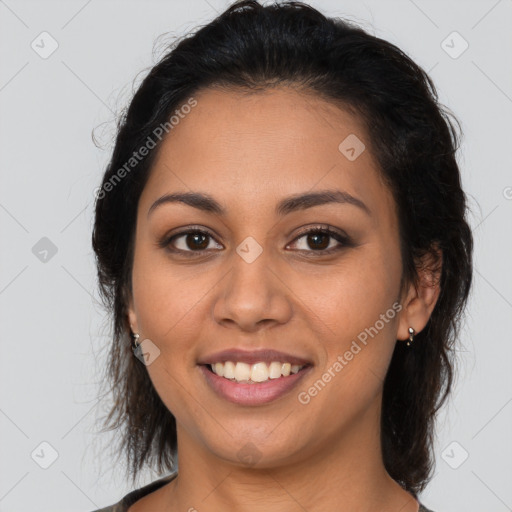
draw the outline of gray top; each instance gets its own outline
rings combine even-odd
[[[110,506],[93,511],[94,512],[127,512],[128,508],[141,498],[162,487],[177,476],[177,472],[172,473],[172,474],[155,481],[143,487],[133,491],[124,496],[120,501]],[[421,503],[420,503],[419,512],[434,512],[424,507]]]

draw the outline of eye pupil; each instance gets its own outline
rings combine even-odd
[[[192,250],[203,249],[207,247],[208,243],[207,239],[208,235],[203,234],[199,233],[192,233],[194,234],[189,234],[186,238],[187,243],[187,247]],[[198,246],[196,243],[198,238],[202,238],[203,239],[203,243]],[[190,244],[189,242],[191,237],[195,240]]]
[[[323,238],[325,242],[330,236],[330,235],[323,233],[313,233],[308,235],[309,240],[313,239],[314,240],[313,245],[317,244],[318,244],[318,238]],[[326,247],[328,247],[329,243],[328,242],[326,243],[320,244],[320,247],[316,245],[316,248],[318,248],[322,249]]]

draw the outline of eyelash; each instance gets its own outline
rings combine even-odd
[[[303,231],[299,233],[292,243],[296,242],[307,235],[314,234],[318,234],[327,235],[342,244],[342,245],[326,250],[299,250],[299,252],[318,253],[313,257],[330,255],[339,251],[346,247],[350,247],[354,246],[353,242],[348,236],[335,231],[328,225],[318,225]],[[211,238],[215,240],[215,237],[209,232],[203,229],[191,227],[185,231],[182,231],[169,237],[164,237],[158,244],[158,246],[167,250],[172,253],[180,253],[186,255],[186,257],[193,257],[209,250],[186,250],[171,248],[170,244],[177,239],[186,235],[193,234],[200,234]]]

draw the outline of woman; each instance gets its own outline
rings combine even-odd
[[[466,201],[456,160],[457,134],[428,76],[397,47],[341,20],[327,18],[311,7],[297,2],[264,7],[250,0],[235,3],[218,18],[178,43],[151,71],[137,91],[119,127],[115,148],[97,196],[93,241],[101,290],[115,325],[108,373],[116,401],[106,424],[118,430],[134,483],[144,464],[169,475],[129,494],[107,511],[199,510],[273,511],[294,510],[407,512],[428,511],[417,499],[432,475],[432,443],[435,415],[451,389],[453,348],[472,279],[472,235],[466,219]]]

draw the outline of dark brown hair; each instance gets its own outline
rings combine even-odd
[[[132,354],[127,316],[127,298],[130,294],[137,204],[162,141],[154,139],[159,127],[168,122],[172,113],[200,90],[213,86],[254,92],[286,84],[313,93],[356,113],[365,124],[373,153],[397,204],[403,267],[403,283],[417,283],[419,259],[439,247],[443,256],[440,295],[426,328],[418,333],[411,349],[398,342],[384,384],[381,430],[383,457],[386,469],[397,482],[414,495],[425,487],[433,468],[432,444],[435,415],[450,391],[453,375],[453,349],[472,280],[472,235],[466,219],[467,204],[456,159],[460,136],[455,128],[456,117],[439,103],[435,86],[427,74],[397,47],[340,18],[328,18],[307,4],[292,2],[263,6],[251,0],[237,2],[210,23],[175,43],[144,79],[119,122],[114,150],[97,197],[92,242],[96,256],[100,289],[106,307],[112,316],[112,341],[106,378],[115,402],[104,424],[111,430],[118,429],[121,453],[125,455],[134,483],[144,464],[163,472],[176,469],[176,422],[152,386],[146,367]],[[157,146],[128,170],[125,163],[151,138]]]

